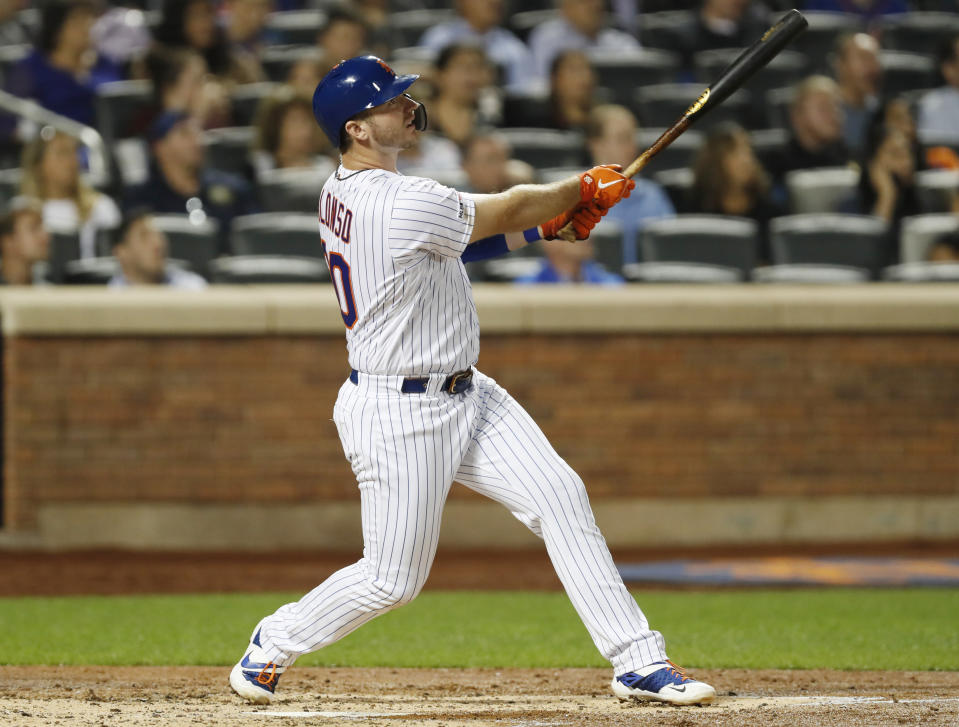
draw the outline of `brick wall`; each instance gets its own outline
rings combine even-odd
[[[677,334],[484,336],[479,367],[503,383],[539,422],[560,453],[583,475],[593,498],[644,496],[959,494],[959,338],[953,334],[759,334]],[[342,337],[8,337],[4,345],[5,526],[27,532],[35,525],[37,508],[45,502],[293,502],[356,498],[354,482],[331,421],[333,401],[347,371]]]

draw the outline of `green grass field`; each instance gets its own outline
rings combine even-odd
[[[959,589],[803,590],[645,592],[637,596],[651,623],[665,634],[672,659],[691,667],[959,670]],[[0,598],[0,623],[3,635],[0,664],[196,665],[230,665],[241,655],[250,631],[259,618],[301,594],[281,593],[249,595],[29,598]],[[605,666],[564,594],[537,592],[426,592],[412,604],[380,617],[336,644],[299,660],[300,665],[428,667],[565,667]]]

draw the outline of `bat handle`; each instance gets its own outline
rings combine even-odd
[[[624,177],[631,178],[647,165],[650,160],[663,149],[669,145],[688,128],[691,122],[688,114],[683,116],[660,136],[657,140],[629,165],[623,172]],[[576,242],[576,236],[572,223],[567,223],[558,233],[558,237],[569,242]]]

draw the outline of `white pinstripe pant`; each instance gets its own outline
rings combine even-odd
[[[261,640],[269,658],[280,664],[291,664],[297,657],[333,643],[376,616],[412,600],[423,587],[435,556],[443,507],[453,480],[505,505],[522,522],[543,539],[560,580],[600,652],[611,662],[617,675],[666,658],[663,636],[649,628],[648,622],[622,582],[595,521],[580,477],[562,460],[524,409],[492,379],[475,371],[471,390],[458,395],[436,392],[443,377],[431,377],[427,394],[401,394],[398,377],[359,376],[359,385],[346,381],[340,390],[333,416],[361,493],[364,554],[360,561],[335,573],[299,601],[284,605],[261,623]]]

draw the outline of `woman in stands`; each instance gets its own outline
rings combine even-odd
[[[73,138],[48,127],[44,127],[38,136],[25,147],[23,154],[21,192],[25,196],[38,199],[42,204],[44,226],[48,231],[79,235],[81,257],[95,257],[98,252],[96,243],[99,232],[118,228],[122,217],[113,199],[94,189],[82,179],[77,142]]]
[[[684,212],[692,213],[726,215],[755,219],[760,224],[760,261],[770,260],[768,245],[768,221],[781,213],[771,199],[769,177],[756,156],[746,130],[734,123],[720,124],[708,135],[698,154],[693,167],[694,179]]]
[[[120,70],[106,58],[97,56],[93,45],[91,33],[96,16],[95,4],[86,0],[65,1],[45,3],[41,10],[41,21],[35,50],[15,65],[8,73],[6,88],[10,93],[23,98],[32,98],[49,110],[90,126],[94,125],[94,88],[103,82],[121,80]],[[6,127],[2,132],[6,136],[10,130]],[[10,126],[6,117],[3,126]]]
[[[202,55],[191,48],[172,48],[157,46],[146,57],[146,68],[153,85],[153,106],[147,118],[142,119],[138,129],[141,133],[147,129],[157,115],[169,111],[182,111],[190,113],[199,119],[204,129],[218,128],[231,125],[231,103],[224,85],[209,73],[207,64]]]
[[[884,123],[879,116],[867,135],[866,159],[860,175],[859,196],[861,213],[880,217],[894,226],[904,217],[921,213],[915,184],[915,173],[916,163],[912,143],[902,129]]]
[[[493,69],[481,47],[470,44],[451,44],[441,51],[435,63],[433,78],[437,93],[429,105],[429,128],[462,147],[481,128],[495,125],[499,118],[499,108],[498,99],[492,89],[494,78]]]
[[[250,54],[234,52],[224,29],[217,24],[216,11],[211,0],[164,0],[161,14],[162,20],[155,32],[155,39],[166,46],[176,48],[191,48],[203,56],[211,73],[224,82],[241,84],[265,80],[265,74],[257,59]]]
[[[529,96],[518,96],[507,99],[505,111],[505,126],[546,128],[562,130],[585,130],[597,101],[597,76],[587,54],[580,50],[567,50],[556,56],[551,64],[549,97]]]
[[[255,123],[254,159],[257,173],[272,169],[297,168],[315,168],[321,166],[332,171],[331,160],[322,154],[330,151],[330,145],[323,135],[313,116],[311,99],[300,94],[290,86],[283,86],[276,92],[262,101],[257,112]]]

